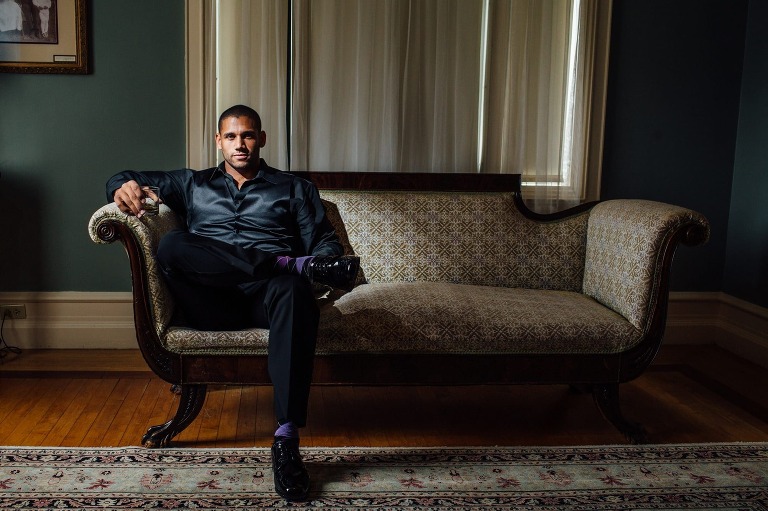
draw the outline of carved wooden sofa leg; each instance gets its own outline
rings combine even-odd
[[[611,384],[597,384],[593,385],[592,390],[594,400],[604,417],[622,433],[623,433],[629,442],[633,444],[644,444],[648,442],[646,432],[642,425],[637,423],[631,422],[625,419],[621,412],[619,398],[619,383],[613,383]]]
[[[188,385],[180,385],[181,390],[179,394],[180,397],[178,409],[173,419],[163,424],[150,427],[142,439],[142,446],[149,448],[159,448],[168,446],[173,437],[180,433],[196,418],[203,406],[206,397],[207,385]]]

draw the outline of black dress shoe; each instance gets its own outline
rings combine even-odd
[[[298,501],[305,500],[308,494],[310,481],[309,475],[302,461],[299,451],[299,441],[295,439],[276,437],[271,449],[274,480],[276,492],[282,497],[290,501]]]
[[[359,257],[353,256],[316,256],[304,268],[305,273],[312,283],[317,283],[327,285],[335,288],[349,291],[353,289],[360,264]]]

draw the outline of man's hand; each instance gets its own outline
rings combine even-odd
[[[114,202],[120,210],[129,215],[135,215],[140,218],[145,213],[144,206],[144,200],[147,194],[134,179],[125,183],[118,189],[114,192]],[[153,200],[159,200],[158,196],[153,196]]]

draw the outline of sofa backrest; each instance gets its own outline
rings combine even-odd
[[[441,192],[320,190],[329,218],[347,245],[347,250],[361,257],[361,268],[366,282],[421,281],[442,281],[461,284],[581,291],[584,269],[588,212],[557,221],[539,222],[523,216],[516,208],[511,193],[495,192]]]

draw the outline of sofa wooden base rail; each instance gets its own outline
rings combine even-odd
[[[641,425],[626,420],[620,408],[619,385],[640,376],[660,348],[666,317],[669,277],[674,251],[679,244],[697,245],[707,240],[710,229],[705,217],[684,208],[649,201],[621,200],[586,204],[554,215],[535,214],[523,204],[520,175],[347,173],[297,173],[315,182],[347,251],[362,257],[358,284],[350,293],[332,291],[321,298],[321,322],[313,381],[319,384],[428,385],[463,384],[565,384],[592,392],[600,412],[633,443],[646,442],[647,436]],[[159,238],[170,229],[183,227],[183,220],[164,206],[157,217],[127,217],[109,204],[95,212],[88,227],[93,241],[100,243],[122,242],[128,253],[132,279],[137,340],[149,368],[180,391],[179,409],[169,422],[149,428],[142,441],[147,448],[165,446],[194,420],[204,404],[208,384],[269,384],[266,354],[267,330],[258,329],[236,332],[202,332],[171,325],[174,303],[156,269],[153,256]]]

